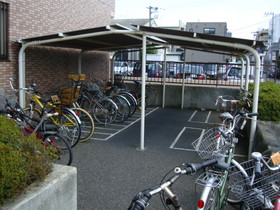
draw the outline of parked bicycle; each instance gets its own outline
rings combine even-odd
[[[193,144],[194,149],[196,150],[202,159],[210,159],[215,158],[224,163],[228,166],[233,166],[242,172],[243,170],[241,166],[234,158],[234,154],[236,146],[238,142],[238,138],[235,137],[236,133],[235,132],[236,127],[240,118],[252,119],[250,118],[255,115],[256,117],[257,113],[252,113],[240,112],[236,115],[228,118],[227,122],[232,121],[231,123],[226,125],[222,125],[215,129],[210,129],[202,134],[201,137],[194,141]],[[232,203],[236,204],[241,202],[241,200],[233,195],[229,190],[229,183],[228,185],[229,174],[228,170],[214,170],[210,169],[197,178],[196,182],[198,186],[202,186],[203,189],[199,200],[197,206],[199,210],[204,209],[216,209],[214,210],[225,209],[226,203]],[[231,115],[228,113],[229,117]]]
[[[202,169],[217,164],[217,160],[211,159],[213,160],[208,160],[201,163],[188,163],[182,164],[184,165],[180,167],[176,167],[173,171],[175,174],[170,178],[165,181],[163,181],[155,188],[145,190],[138,193],[136,195],[132,200],[131,204],[128,208],[128,210],[144,210],[149,204],[150,199],[156,194],[160,194],[162,200],[163,205],[167,208],[167,205],[171,205],[174,210],[180,210],[182,209],[179,198],[177,196],[173,191],[171,187],[176,181],[184,175],[196,174],[197,173]],[[163,176],[167,178],[167,175]]]
[[[22,133],[26,136],[36,135],[37,138],[42,141],[42,144],[46,147],[51,147],[56,155],[54,158],[54,162],[60,164],[71,165],[73,158],[73,153],[69,142],[58,133],[58,130],[55,131],[53,125],[50,131],[49,129],[49,125],[47,125],[47,120],[51,117],[57,116],[58,114],[57,112],[53,113],[49,113],[45,111],[41,118],[31,118],[27,115],[26,115],[24,111],[16,101],[14,107],[6,98],[5,112],[6,116],[17,124]]]
[[[124,76],[122,75],[115,75],[115,80],[114,86],[120,90],[130,92],[136,99],[139,107],[140,106],[141,108],[142,92],[142,88],[141,81],[133,80],[134,84],[132,88],[130,90],[124,82]],[[156,100],[157,96],[157,92],[155,88],[148,84],[144,87],[146,87],[145,92],[146,92],[145,96],[145,100],[146,106],[151,106],[155,105]]]
[[[41,118],[45,110],[49,112],[50,111],[55,111],[59,113],[59,115],[50,117],[47,122],[52,124],[57,125],[59,133],[67,139],[73,148],[79,141],[81,134],[81,122],[78,116],[70,109],[66,107],[55,106],[51,97],[47,98],[41,98],[40,93],[36,88],[35,83],[31,84],[29,88],[22,88],[18,89],[18,90],[14,88],[13,83],[14,79],[10,78],[10,85],[12,89],[16,92],[23,91],[29,96],[31,100],[29,106],[23,109],[26,114],[32,119],[33,117],[37,117]]]
[[[69,74],[68,77],[70,79],[71,83],[70,85],[63,86],[54,90],[50,90],[46,92],[47,94],[51,95],[52,100],[55,105],[58,106],[62,106],[67,107],[74,111],[75,113],[79,118],[81,122],[81,134],[79,142],[84,142],[90,139],[93,135],[95,126],[93,118],[90,113],[86,111],[87,110],[81,108],[77,102],[86,77],[84,74]]]
[[[238,169],[234,166],[229,168],[229,183],[230,189],[235,196],[244,202],[243,209],[270,209],[279,210],[280,208],[279,204],[280,186],[279,179],[280,181],[280,152],[276,153],[269,158],[265,156],[258,152],[253,152],[249,161],[245,161],[240,164],[243,170]]]

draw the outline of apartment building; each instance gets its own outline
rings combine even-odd
[[[115,6],[115,0],[108,0],[104,1],[96,0],[47,0],[49,1],[41,0],[32,1],[20,0],[0,0],[0,87],[9,88],[7,80],[11,77],[18,77],[18,54],[21,46],[13,42],[14,40],[52,34],[62,32],[73,31],[87,28],[91,28],[110,24],[111,20],[114,16]],[[67,74],[72,73],[77,73],[80,50],[59,48],[34,46],[36,47],[31,47],[26,50],[26,84],[33,80],[37,83],[38,88],[42,90],[59,85],[67,80]],[[104,52],[84,52],[82,58],[82,72],[88,73],[91,72],[94,77],[105,79],[108,75],[110,62],[109,61],[109,54]]]
[[[186,31],[200,33],[212,35],[225,36],[231,36],[227,29],[227,23],[225,22],[187,22],[186,25]],[[203,52],[191,50],[186,50],[186,61],[189,62],[208,62],[221,63],[225,63],[229,56],[222,55],[218,54]]]

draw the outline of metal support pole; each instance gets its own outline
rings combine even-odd
[[[255,69],[254,88],[253,103],[252,112],[254,113],[258,112],[258,104],[259,94],[260,76],[260,57],[257,52],[256,50],[251,50],[255,58]],[[249,142],[248,156],[250,157],[251,154],[253,150],[253,147],[255,135],[257,124],[257,116],[252,117],[251,126]]]
[[[250,65],[250,61],[248,55],[244,54],[243,57],[245,58],[246,62],[246,75],[245,86],[245,90],[248,91],[249,85],[249,77]]]
[[[78,74],[81,74],[82,72],[82,56],[83,50],[81,50],[78,57]]]
[[[184,90],[185,86],[185,69],[186,55],[186,49],[184,49],[184,56],[183,67],[182,82],[182,87],[181,102],[181,109],[185,108],[184,107],[184,96],[185,88]]]
[[[244,60],[241,55],[240,57],[242,64],[241,68],[242,66],[241,72],[240,89],[243,89],[244,79],[244,77],[243,76],[245,71]],[[246,72],[247,74],[247,71]]]
[[[142,49],[142,81],[141,98],[141,125],[140,142],[140,147],[139,149],[143,151],[144,150],[145,150],[144,146],[144,142],[145,138],[144,139],[145,129],[145,98],[146,90],[145,92],[146,80],[146,34],[143,34]]]
[[[164,75],[163,82],[163,94],[162,99],[163,97],[162,102],[162,108],[166,107],[165,106],[165,101],[166,87],[166,48],[164,48],[164,63],[163,70],[164,74],[163,77]]]

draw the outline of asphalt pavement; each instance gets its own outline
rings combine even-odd
[[[148,110],[145,122],[145,151],[139,151],[140,139],[140,116],[119,131],[104,140],[93,139],[83,143],[79,143],[74,149],[74,160],[72,165],[77,167],[78,175],[78,210],[120,210],[127,209],[132,199],[139,191],[156,186],[162,179],[167,172],[184,163],[189,162],[200,162],[201,160],[197,153],[193,150],[191,143],[199,137],[202,130],[212,127],[218,120],[218,113],[214,111],[202,110],[186,110],[166,108],[156,108]],[[179,197],[184,209],[196,209],[196,201],[198,198],[200,188],[195,186],[195,180],[197,175],[182,177],[173,187],[174,191]],[[155,210],[164,209],[161,203],[159,196],[155,195],[150,201],[150,206],[146,209]],[[246,143],[240,142],[241,147],[237,151],[238,156],[245,157],[247,152]]]

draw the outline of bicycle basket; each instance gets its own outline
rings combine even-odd
[[[15,107],[16,103],[18,99],[18,98],[14,93],[14,91],[6,91],[8,90],[2,92],[4,92],[4,95],[1,94],[0,97],[0,110],[1,112],[5,112],[6,110],[6,99],[7,99],[11,106],[14,107]]]
[[[218,110],[222,112],[226,112],[235,113],[237,109],[238,111],[239,104],[237,103],[233,103],[230,101],[223,101],[219,100],[218,105]],[[222,97],[224,98],[222,99],[227,100],[236,100],[231,96],[226,95]]]
[[[66,106],[72,103],[73,103],[77,102],[79,94],[80,94],[81,90],[81,88],[64,88],[66,89],[62,89],[60,93],[61,100],[61,104]]]
[[[213,159],[222,155],[226,154],[227,149],[229,149],[230,145],[230,144],[226,139],[222,137],[220,132],[218,128],[216,127],[207,130],[203,130],[203,131],[199,138],[195,140],[192,144],[195,150],[199,155],[202,159]]]
[[[262,164],[261,171],[262,169],[261,177],[255,178],[253,183],[250,183],[254,174],[255,165],[254,160],[251,160],[241,163],[241,165],[249,176],[247,178],[242,171],[237,169],[235,165],[229,168],[229,179],[228,183],[231,191],[237,198],[245,202],[249,207],[254,209],[257,208],[263,208],[265,200],[269,199],[273,200],[277,194],[280,186],[279,180],[280,176],[280,171],[271,171]],[[265,161],[270,164],[270,159],[266,157]]]

